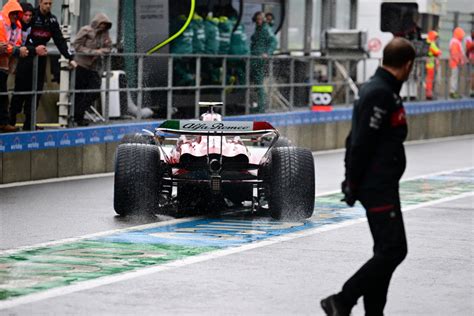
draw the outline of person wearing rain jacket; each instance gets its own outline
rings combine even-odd
[[[25,46],[29,35],[31,31],[31,24],[33,16],[34,8],[31,4],[26,2],[24,2],[20,3],[21,6],[23,11],[23,15],[21,19],[22,29],[22,45]]]
[[[438,33],[432,30],[428,34],[427,38],[427,42],[429,45],[428,58],[425,65],[426,69],[425,93],[427,99],[431,100],[433,97],[433,85],[435,77],[435,71],[437,67],[438,63],[437,58],[441,56],[442,52],[437,46],[436,41],[438,38]]]
[[[100,89],[101,85],[101,74],[103,66],[103,60],[102,56],[111,52],[112,42],[108,32],[112,26],[110,19],[104,13],[97,13],[90,24],[85,26],[80,29],[73,43],[73,47],[78,54],[74,57],[77,64],[75,82],[75,90],[87,90]],[[81,93],[79,92],[75,94],[74,111],[74,120],[77,125],[81,126],[88,125],[84,120],[84,113],[98,97],[100,93]]]
[[[451,69],[450,86],[450,96],[453,98],[459,98],[458,90],[459,68],[466,63],[466,57],[463,51],[463,46],[462,42],[465,35],[464,30],[460,27],[456,27],[453,32],[453,36],[451,40],[449,45],[450,55],[449,65]]]
[[[276,48],[277,43],[276,38],[265,22],[265,15],[261,12],[256,12],[253,17],[253,20],[255,24],[255,31],[251,38],[251,45],[250,47],[251,55],[261,57],[259,58],[252,58],[251,63],[251,79],[254,84],[258,85],[262,85],[265,77],[267,61],[264,59],[271,55],[272,55]],[[251,109],[255,112],[261,113],[265,112],[266,100],[265,92],[263,87],[257,87],[258,101],[258,107]]]
[[[174,85],[181,86],[185,86],[194,85],[194,77],[193,72],[191,69],[191,62],[190,58],[174,58],[173,77]],[[193,42],[194,32],[193,28],[188,26],[181,35],[171,42],[170,46],[170,50],[172,54],[182,54],[191,55],[193,52]],[[171,24],[170,34],[174,34],[179,31],[186,21],[187,17],[184,15],[180,15],[178,18],[174,19],[174,23]]]
[[[9,74],[12,70],[13,62],[12,56],[21,57],[27,56],[28,52],[26,47],[21,47],[22,43],[22,32],[20,19],[23,11],[19,3],[15,0],[9,0],[3,7],[0,16],[0,93],[3,95],[0,95],[0,132],[13,132],[17,130],[14,126],[9,124],[8,102],[7,87],[7,82]]]
[[[69,65],[74,68],[77,66],[69,50],[67,42],[62,34],[57,17],[51,13],[53,0],[39,0],[39,6],[34,10],[31,25],[31,31],[28,37],[26,45],[29,49],[28,57],[20,59],[16,70],[15,85],[15,92],[29,92],[33,90],[32,83],[34,55],[39,56],[38,61],[37,82],[36,91],[41,92],[44,85],[47,61],[46,57],[47,53],[46,45],[52,38],[59,51],[65,58],[69,60]],[[29,130],[32,128],[31,115],[31,101],[32,95],[18,94],[14,94],[11,102],[10,115],[10,123],[16,119],[16,115],[21,112],[24,106],[25,120],[23,130]],[[38,107],[40,99],[42,94],[40,93],[37,97],[36,107]],[[39,127],[33,127],[34,130]]]

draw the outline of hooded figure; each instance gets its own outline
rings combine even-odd
[[[76,69],[76,81],[75,90],[91,90],[100,89],[101,85],[102,55],[110,53],[112,43],[109,34],[109,30],[112,24],[105,14],[100,13],[95,16],[90,25],[85,26],[80,29],[72,45],[79,54],[74,57],[78,65]],[[81,126],[88,125],[84,118],[85,112],[99,96],[99,93],[81,93],[79,92],[75,94],[74,111],[74,119],[77,125]]]
[[[22,9],[19,3],[15,0],[9,0],[4,6],[0,15],[0,93],[4,93],[7,92],[7,82],[9,73],[12,68],[12,56],[20,56],[21,36],[21,25],[20,21],[22,13]],[[13,125],[9,124],[8,101],[8,96],[6,95],[0,95],[0,132],[13,132],[17,130]]]
[[[463,47],[462,42],[464,38],[465,34],[464,30],[460,27],[456,27],[453,32],[453,36],[450,42],[449,46],[450,56],[449,65],[451,69],[450,88],[450,96],[453,98],[460,98],[460,96],[457,91],[458,91],[459,70],[460,66],[464,65],[466,61],[466,57],[463,51]]]
[[[6,45],[5,50],[0,53],[0,69],[8,72],[12,63],[10,61],[10,56],[19,56],[19,49],[22,43],[21,40],[21,22],[20,22],[23,11],[19,3],[15,0],[9,0],[4,6],[0,15],[0,43],[5,43]]]
[[[464,30],[460,27],[456,27],[453,32],[453,36],[451,40],[449,45],[450,53],[450,68],[455,68],[459,66],[464,64],[464,57],[462,41],[463,41],[465,34]]]
[[[80,29],[73,43],[73,47],[79,55],[75,56],[75,59],[78,65],[86,69],[98,71],[101,69],[101,60],[100,56],[104,54],[110,53],[112,44],[109,34],[109,31],[112,26],[112,23],[106,15],[102,13],[98,13],[93,19],[90,25],[85,26]],[[88,56],[82,55],[84,54],[88,54]]]

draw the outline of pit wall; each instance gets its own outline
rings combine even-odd
[[[120,140],[125,134],[139,132],[143,129],[153,130],[161,122],[148,122],[123,125],[111,125],[83,128],[0,134],[0,184],[43,179],[110,172],[114,171],[114,154]],[[314,151],[344,148],[345,139],[350,129],[352,112],[352,108],[337,108],[330,112],[313,112],[307,111],[241,116],[228,118],[234,120],[267,121],[279,129],[280,133],[292,140],[295,145],[308,148]],[[409,128],[408,140],[419,140],[460,135],[474,134],[474,99],[462,99],[464,100],[428,102],[406,104]]]

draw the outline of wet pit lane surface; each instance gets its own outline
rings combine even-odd
[[[16,187],[0,186],[0,314],[25,315],[52,313],[59,314],[208,314],[212,310],[214,314],[320,314],[317,299],[338,289],[344,280],[369,256],[372,245],[367,226],[352,224],[365,222],[365,215],[362,207],[346,208],[339,194],[318,194],[313,218],[300,222],[283,222],[272,220],[266,213],[252,214],[247,211],[233,211],[215,218],[201,217],[174,219],[170,217],[122,218],[114,215],[112,204],[113,177],[109,177]],[[432,303],[420,304],[419,300],[439,302],[433,314],[466,315],[474,311],[468,299],[469,289],[463,280],[472,279],[472,216],[473,210],[472,197],[474,177],[473,136],[458,139],[408,144],[407,149],[408,167],[401,188],[403,211],[418,209],[406,216],[410,251],[408,261],[395,276],[394,289],[399,290],[390,301],[400,301],[398,306],[388,305],[388,314],[409,314],[409,310],[427,311]],[[337,190],[343,175],[342,167],[343,151],[316,154],[317,192]],[[255,286],[257,281],[258,286],[249,294],[249,286]]]
[[[326,226],[364,219],[365,215],[363,208],[359,205],[353,208],[348,208],[340,201],[341,197],[339,193],[317,196],[315,210],[312,219],[299,222],[285,222],[273,220],[267,216],[256,216],[247,212],[233,212],[214,218],[189,218],[160,222],[51,243],[0,252],[0,308],[17,298],[71,285],[76,285],[98,279],[163,265],[167,268],[175,262],[212,253],[257,243],[268,240],[273,241],[279,238],[295,238],[301,232],[320,229]],[[461,170],[404,181],[400,188],[403,209],[417,208],[425,204],[463,196],[474,192],[474,168]]]

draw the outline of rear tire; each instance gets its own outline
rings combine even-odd
[[[159,211],[159,196],[161,184],[160,161],[160,156],[159,147],[145,144],[120,144],[117,149],[115,168],[114,191],[114,208],[117,214],[124,216],[132,214],[152,214]]]
[[[311,152],[307,149],[294,147],[281,147],[272,149],[271,162],[269,166],[271,172],[268,176],[268,200],[271,216],[276,219],[293,220],[299,220],[311,217],[314,209],[315,193],[315,180],[314,159]]]

